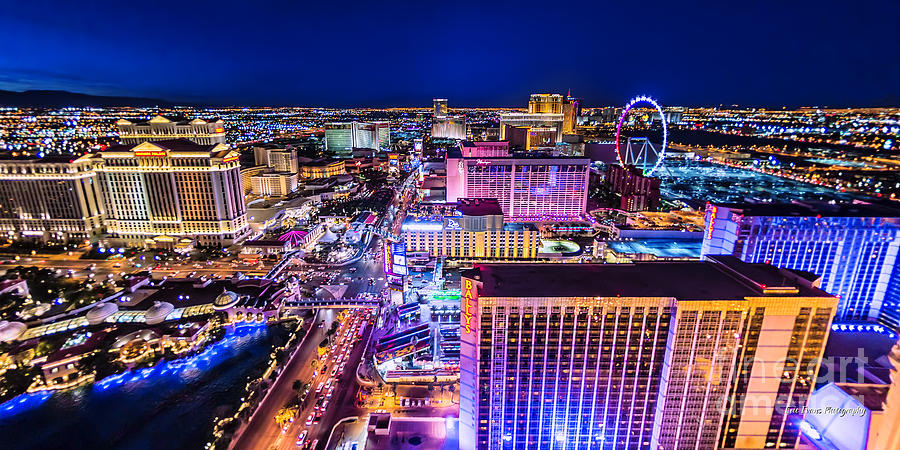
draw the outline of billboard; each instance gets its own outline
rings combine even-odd
[[[423,341],[415,342],[386,350],[381,352],[377,352],[374,356],[376,364],[382,364],[389,361],[410,355],[426,351],[431,348],[431,338]]]
[[[392,269],[391,273],[396,275],[403,276],[407,275],[408,273],[406,257],[406,248],[405,243],[395,243],[391,244],[392,250]]]
[[[391,243],[385,242],[383,250],[384,252],[384,270],[387,275],[404,276],[408,274],[406,258],[406,248],[405,243]]]

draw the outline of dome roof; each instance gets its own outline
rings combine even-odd
[[[101,323],[108,317],[118,311],[118,307],[115,303],[107,302],[95,306],[86,314],[86,318],[89,324],[94,325]]]
[[[329,229],[326,229],[326,231],[322,237],[320,237],[319,241],[321,242],[330,243],[336,241],[339,237]]]
[[[154,305],[147,310],[145,314],[145,320],[147,324],[151,325],[159,323],[165,320],[165,317],[174,310],[174,306],[170,303],[166,302],[154,302]]]
[[[4,321],[0,321],[0,341],[5,342],[9,342],[18,338],[26,331],[27,327],[24,323],[15,321],[11,322]]]
[[[331,300],[335,298],[333,293],[330,291],[324,288],[320,288],[316,290],[315,294],[316,298],[326,300]]]
[[[219,310],[223,310],[231,307],[235,305],[239,300],[239,296],[234,292],[226,290],[221,294],[214,300],[213,305],[214,309]]]

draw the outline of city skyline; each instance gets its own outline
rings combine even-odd
[[[713,2],[462,1],[454,2],[239,2],[143,4],[102,0],[78,3],[39,0],[6,5],[0,19],[0,449],[39,450],[62,448],[253,450],[871,450],[900,450],[900,126],[899,2]]]
[[[896,153],[900,122],[897,109],[819,110],[756,110],[666,107],[643,94],[620,106],[593,108],[570,92],[529,93],[525,110],[461,109],[453,99],[433,98],[431,108],[386,109],[85,107],[0,109],[0,431],[0,447],[44,450],[75,438],[88,448],[389,450],[397,442],[467,450],[777,448],[861,450],[900,447],[897,433],[900,355],[900,270],[897,266],[900,177]],[[836,419],[824,410],[851,411]]]
[[[667,105],[830,106],[884,106],[899,102],[900,62],[890,56],[898,42],[890,17],[897,17],[897,4],[848,5],[833,1],[816,3],[690,6],[659,3],[634,6],[618,3],[561,5],[553,9],[535,1],[474,6],[406,3],[353,6],[341,9],[325,4],[275,5],[249,8],[230,2],[213,9],[187,5],[177,16],[168,11],[146,11],[118,3],[83,5],[54,5],[57,14],[47,16],[41,3],[16,3],[0,21],[6,37],[0,55],[0,90],[56,89],[100,95],[125,95],[196,104],[343,107],[425,106],[433,96],[447,97],[459,107],[520,106],[523,92],[572,92],[592,105],[616,105],[637,94],[652,93]],[[127,39],[107,39],[119,30],[131,30]]]

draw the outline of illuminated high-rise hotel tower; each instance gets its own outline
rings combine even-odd
[[[798,442],[797,416],[786,414],[786,406],[803,406],[813,387],[837,299],[816,288],[810,274],[744,263],[728,255],[703,262],[656,262],[622,265],[550,264],[480,264],[462,274],[460,449],[634,449],[793,448]]]
[[[182,139],[113,146],[101,152],[88,156],[98,179],[106,213],[105,223],[112,245],[163,247],[180,238],[194,239],[197,244],[226,246],[242,241],[249,233],[237,152],[224,144],[202,145]]]
[[[97,177],[86,156],[73,161],[70,157],[48,156],[43,158],[11,157],[0,160],[0,237],[19,241],[62,242],[91,240],[102,232],[104,210],[97,183]]]
[[[524,156],[526,157],[503,156],[487,157],[465,156],[459,147],[448,150],[446,160],[447,202],[455,202],[460,198],[497,198],[508,221],[570,220],[579,217],[586,209],[590,159],[585,158]],[[481,151],[472,151],[463,146],[467,155],[480,154]]]
[[[386,122],[347,122],[345,123],[326,123],[324,127],[325,133],[326,151],[337,156],[351,156],[354,148],[363,149],[386,150],[390,149],[390,124]]]
[[[748,262],[768,262],[777,266],[807,271],[822,276],[822,289],[841,298],[835,319],[845,321],[877,320],[896,329],[900,327],[900,268],[897,263],[900,250],[900,210],[891,207],[861,203],[834,205],[821,202],[786,204],[711,204],[707,206],[705,235],[701,251],[703,256],[727,254]]]

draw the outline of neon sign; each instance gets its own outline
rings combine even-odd
[[[457,220],[453,219],[448,219],[447,225],[446,229],[451,230],[461,230],[461,227]]]
[[[471,334],[473,330],[472,317],[473,319],[473,311],[477,306],[477,292],[472,281],[473,280],[465,279],[463,300],[464,298],[464,313],[465,321],[464,323],[466,334]]]
[[[383,249],[383,253],[384,273],[388,274],[392,273],[392,267],[393,259],[392,254],[391,247],[390,243],[384,241]]]
[[[168,155],[166,151],[162,150],[148,150],[144,151],[135,151],[134,154],[137,157],[167,157]]]
[[[717,206],[716,205],[712,205],[710,209],[711,213],[709,222],[709,226],[707,234],[707,239],[711,239],[712,237],[713,232],[716,219],[717,210]]]

